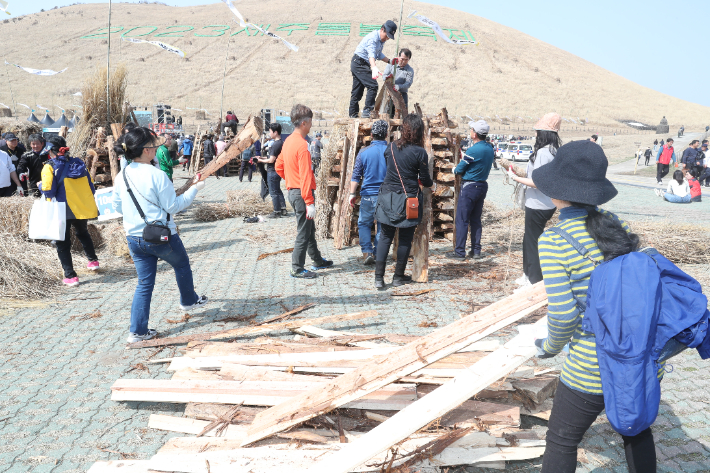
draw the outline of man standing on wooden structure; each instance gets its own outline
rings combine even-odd
[[[374,222],[374,217],[379,191],[387,171],[385,152],[388,145],[386,141],[388,130],[388,123],[383,120],[376,120],[372,126],[372,142],[368,147],[361,149],[356,158],[350,185],[349,203],[353,208],[357,196],[356,192],[358,185],[362,179],[360,207],[358,221],[359,242],[363,253],[363,264],[372,266],[375,262],[374,254],[382,231],[378,224],[373,244],[371,235]]]
[[[233,111],[228,111],[225,119],[225,123],[222,124],[221,128],[220,133],[224,134],[226,128],[231,129],[234,135],[236,135],[239,122],[238,118],[231,112]]]
[[[308,144],[305,138],[309,132],[312,124],[313,112],[306,105],[297,104],[292,109],[290,116],[295,131],[285,140],[280,156],[275,163],[275,169],[279,176],[285,179],[291,205],[294,210],[297,221],[297,234],[292,255],[292,265],[291,276],[295,278],[311,279],[318,276],[314,271],[331,267],[334,263],[323,258],[318,248],[315,236],[315,224],[314,220],[316,215],[315,198],[316,181],[312,168],[312,161],[308,148]],[[312,272],[304,269],[306,252],[313,261]]]
[[[411,50],[403,47],[400,51],[397,63],[393,65],[391,64],[386,67],[384,77],[393,76],[394,78],[394,89],[400,92],[408,109],[408,91],[413,82],[414,76],[414,69],[408,64],[412,56]]]
[[[456,240],[455,251],[446,255],[454,259],[463,260],[467,257],[465,248],[470,225],[471,245],[471,250],[467,256],[476,259],[481,259],[481,244],[482,226],[481,219],[484,201],[487,194],[488,186],[487,181],[494,159],[493,146],[485,141],[490,128],[484,120],[474,121],[469,122],[470,134],[473,144],[467,151],[455,169],[454,174],[461,176],[461,189],[457,205],[455,226],[456,230]]]
[[[269,125],[270,135],[272,142],[269,148],[269,158],[258,157],[258,162],[266,165],[268,191],[272,199],[273,207],[273,212],[266,217],[268,218],[278,218],[287,216],[285,198],[281,189],[281,178],[275,169],[275,163],[282,151],[283,143],[281,136],[282,127],[280,123],[274,122]]]
[[[367,88],[367,94],[362,116],[368,119],[375,105],[378,88],[377,79],[383,75],[376,66],[376,59],[387,63],[396,64],[397,58],[390,60],[382,53],[385,42],[389,39],[393,39],[398,27],[393,21],[388,19],[379,30],[373,31],[363,38],[356,49],[351,61],[351,71],[353,78],[353,82],[349,110],[349,116],[357,119],[359,111],[359,102],[363,95],[365,88]]]

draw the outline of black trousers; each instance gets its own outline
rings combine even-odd
[[[351,60],[351,71],[353,80],[349,110],[349,117],[357,117],[359,113],[359,102],[362,98],[365,88],[367,88],[367,94],[365,104],[364,111],[371,111],[374,107],[378,90],[378,84],[376,80],[372,79],[372,70],[369,62],[356,55],[355,54]]]
[[[281,177],[277,174],[275,170],[267,170],[269,193],[272,199],[273,206],[275,213],[287,208],[284,195],[281,189]]]
[[[670,166],[669,164],[665,164],[657,163],[657,181],[660,182],[669,172]]]
[[[604,409],[604,399],[602,395],[593,395],[574,390],[560,382],[555,395],[546,438],[546,446],[541,473],[575,473],[577,464],[577,448],[585,433]],[[629,473],[656,473],[656,454],[652,432],[650,428],[633,437],[622,436]]]
[[[246,167],[248,170],[248,179],[250,183],[252,180],[252,175],[254,167],[253,165],[249,163],[249,160],[246,160],[242,159],[241,161],[239,175],[239,177],[240,183],[243,179],[243,175]]]
[[[376,248],[376,261],[386,261],[390,250],[391,245],[398,227],[385,224],[380,224],[382,232]],[[399,228],[399,235],[397,253],[397,261],[407,261],[410,254],[414,235],[417,227],[413,226],[414,227]]]
[[[544,231],[545,226],[554,214],[556,209],[542,210],[536,209],[532,209],[525,207],[525,223],[523,243],[523,270],[532,285],[543,280],[542,272],[538,252],[538,240]]]
[[[0,188],[0,197],[10,197],[12,196],[14,192],[11,186],[6,187]]]
[[[466,256],[465,248],[470,226],[471,244],[471,249],[474,254],[480,254],[482,247],[481,243],[482,231],[482,211],[488,188],[487,182],[464,182],[461,189],[456,214],[456,236],[455,253],[460,256]]]
[[[704,180],[706,186],[710,184],[710,167],[704,168],[703,173],[699,176],[698,180],[701,185],[702,185]]]
[[[237,130],[237,125],[236,121],[231,120],[231,121],[226,122],[221,125],[221,133],[224,134],[225,127],[226,128],[230,128],[236,136]]]
[[[318,248],[315,233],[316,229],[314,220],[310,220],[306,218],[306,203],[302,197],[300,189],[288,189],[289,201],[294,210],[297,221],[297,234],[292,255],[292,270],[296,272],[304,269],[306,253],[307,253],[316,266],[321,266],[324,260]]]
[[[73,278],[78,276],[74,270],[71,252],[71,227],[74,227],[77,238],[80,242],[84,250],[86,256],[89,261],[98,261],[93,242],[89,233],[86,219],[67,219],[66,224],[66,229],[64,241],[56,241],[58,257],[63,269],[65,278]]]

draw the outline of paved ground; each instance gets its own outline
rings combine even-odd
[[[109,387],[119,377],[168,378],[162,367],[151,365],[149,373],[134,367],[152,356],[169,357],[175,350],[125,350],[130,305],[135,284],[135,271],[130,265],[90,275],[82,271],[80,287],[66,290],[54,303],[15,311],[0,317],[0,472],[83,472],[96,460],[121,458],[119,452],[149,459],[172,434],[146,428],[150,413],[180,414],[184,406],[158,403],[119,403],[111,401]],[[358,248],[335,251],[330,240],[319,242],[324,254],[337,264],[315,281],[306,282],[289,278],[290,256],[273,256],[256,263],[258,254],[292,247],[294,223],[292,218],[256,224],[244,224],[240,218],[202,224],[193,219],[190,212],[178,218],[181,234],[190,255],[198,292],[209,295],[213,303],[184,323],[170,323],[181,316],[173,273],[167,265],[160,265],[150,324],[164,336],[202,332],[239,326],[240,322],[219,322],[226,317],[253,315],[258,321],[311,301],[318,305],[306,313],[309,317],[375,309],[379,317],[347,328],[365,333],[388,332],[423,334],[433,329],[419,326],[435,322],[441,327],[472,311],[474,305],[494,301],[513,289],[494,282],[502,273],[509,281],[520,276],[520,254],[514,254],[509,266],[503,258],[491,258],[475,263],[451,263],[440,257],[451,245],[434,243],[430,284],[417,286],[437,290],[419,298],[393,298],[389,292],[378,293],[372,289],[373,273],[357,264]],[[708,363],[689,353],[673,359],[673,371],[666,376],[660,416],[655,426],[660,472],[710,472],[710,378],[707,374]],[[589,462],[579,464],[578,471],[601,473],[626,471],[621,440],[601,418],[583,442]],[[620,195],[607,207],[627,218],[649,217],[658,219],[677,214],[677,207],[649,196],[648,190],[619,186]],[[258,184],[241,184],[234,178],[211,180],[197,201],[221,201],[226,190],[251,187],[256,190]],[[493,173],[489,198],[501,205],[510,203],[510,188],[502,185],[502,175]],[[686,206],[682,219],[707,221],[707,203]],[[518,471],[538,471],[540,461],[510,465]],[[506,245],[499,242],[484,249],[489,252],[506,252]],[[708,266],[695,266],[692,274],[707,274]],[[554,366],[561,362],[560,356],[548,363]],[[87,317],[98,310],[102,316]]]

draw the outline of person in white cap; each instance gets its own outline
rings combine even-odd
[[[487,194],[488,186],[487,181],[494,159],[494,151],[492,145],[486,140],[490,127],[484,120],[474,121],[469,122],[471,140],[473,144],[469,147],[454,171],[454,174],[461,176],[461,189],[456,212],[456,243],[454,252],[446,255],[451,258],[463,260],[467,257],[465,247],[470,225],[471,243],[471,250],[468,256],[477,259],[481,258],[481,243],[482,227],[481,218],[484,200]]]
[[[552,161],[561,145],[561,141],[558,134],[561,124],[561,116],[555,113],[548,113],[537,122],[534,127],[537,134],[533,152],[528,162],[526,173],[528,177],[519,177],[510,169],[506,170],[511,180],[525,185],[525,227],[523,241],[523,267],[524,275],[514,282],[522,286],[527,286],[542,281],[543,277],[538,251],[538,240],[544,231],[546,224],[554,215],[556,208],[551,199],[536,188],[532,178],[534,171]]]

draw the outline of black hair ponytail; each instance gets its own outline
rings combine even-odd
[[[580,207],[586,209],[588,213],[586,221],[586,228],[592,239],[594,239],[605,260],[608,261],[620,256],[630,253],[637,250],[639,246],[639,239],[638,235],[626,231],[619,220],[612,216],[601,212],[595,206],[578,203],[572,203],[573,206]]]
[[[152,130],[142,127],[136,127],[119,137],[114,146],[114,152],[118,155],[124,155],[127,161],[131,161],[141,156],[145,147],[148,146],[157,141],[157,136]]]

